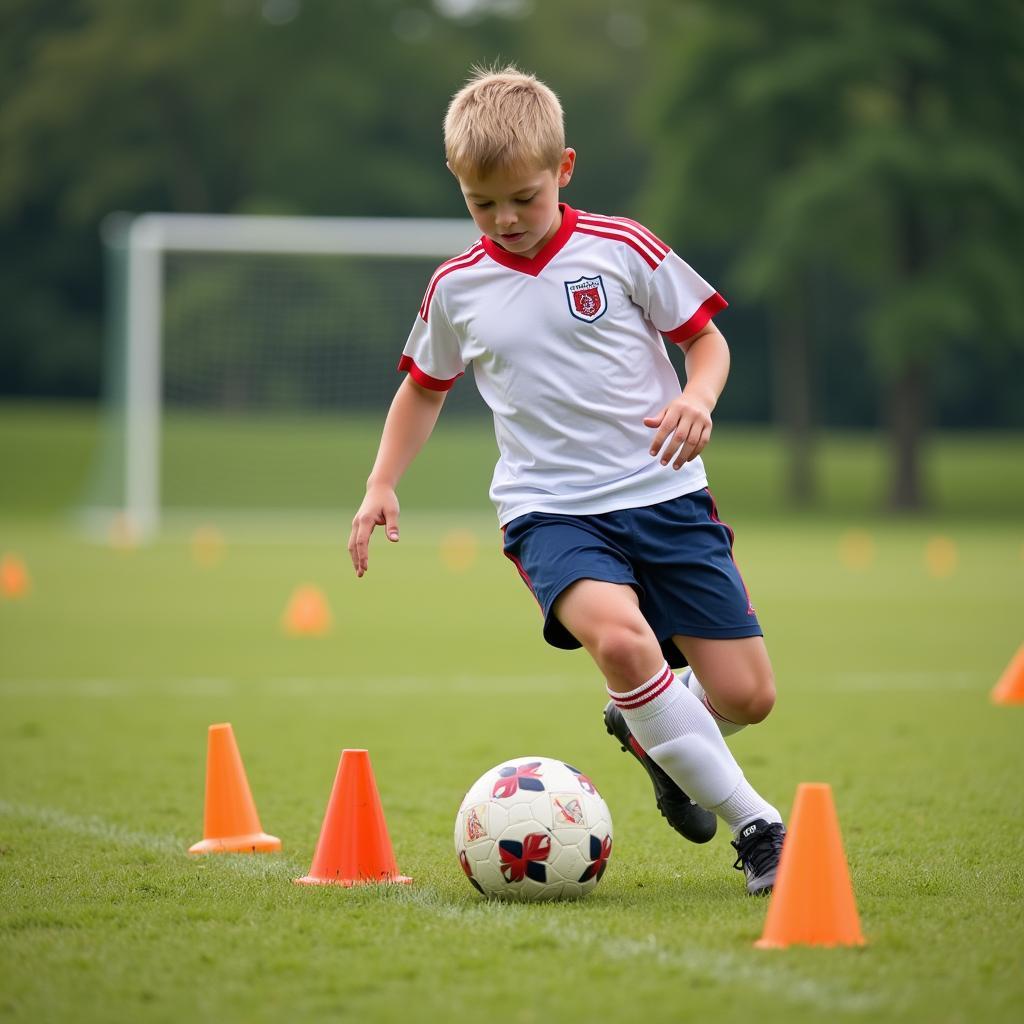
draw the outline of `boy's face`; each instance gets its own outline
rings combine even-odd
[[[566,148],[558,169],[496,171],[484,177],[468,176],[458,178],[468,209],[482,233],[511,253],[527,258],[533,258],[560,227],[561,215],[558,205],[559,189],[566,186],[571,178],[575,159],[575,151]]]

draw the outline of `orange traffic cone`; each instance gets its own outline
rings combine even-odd
[[[285,631],[293,635],[322,635],[328,632],[331,626],[332,617],[325,596],[320,589],[312,585],[305,585],[297,588],[293,593],[285,610],[282,622]]]
[[[770,900],[762,938],[754,944],[759,948],[782,948],[792,945],[830,946],[865,945],[861,929],[830,786],[822,783],[803,783],[798,786],[789,829],[784,843],[778,874]]]
[[[225,538],[218,528],[210,524],[206,524],[197,527],[192,533],[190,545],[193,561],[202,568],[210,568],[222,561],[225,553]]]
[[[281,850],[281,839],[263,832],[231,725],[224,723],[209,726],[203,840],[190,847],[189,854],[229,852],[270,852]]]
[[[345,749],[342,754],[310,870],[308,875],[295,880],[297,884],[335,884],[346,886],[367,883],[412,883],[412,878],[399,874],[369,756],[366,749]]]
[[[109,545],[115,549],[126,552],[134,549],[139,545],[140,536],[137,524],[128,513],[121,512],[115,515],[109,526]]]
[[[24,563],[17,555],[7,553],[0,560],[0,596],[11,599],[15,599],[25,596],[30,589],[31,581]]]
[[[1024,645],[1022,645],[1003,673],[990,695],[993,703],[1001,705],[1024,703]]]

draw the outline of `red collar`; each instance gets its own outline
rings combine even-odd
[[[574,231],[577,219],[577,212],[566,204],[560,202],[559,207],[562,213],[562,220],[559,228],[555,234],[534,257],[528,258],[509,252],[486,236],[481,237],[486,252],[494,261],[510,269],[536,277],[564,246]]]

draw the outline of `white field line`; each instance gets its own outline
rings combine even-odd
[[[231,680],[207,678],[145,681],[139,680],[83,679],[8,680],[0,681],[0,696],[23,697],[66,696],[103,699],[107,698],[144,697],[148,695],[194,697],[219,697],[232,694],[238,686]]]
[[[786,965],[784,951],[761,951],[753,949],[753,937],[746,952],[710,952],[691,946],[681,949],[667,949],[653,933],[641,939],[608,937],[605,933],[577,926],[562,917],[550,923],[548,930],[552,942],[574,961],[590,963],[635,961],[638,977],[646,973],[653,962],[675,970],[680,978],[696,973],[715,980],[728,979],[735,989],[752,989],[782,1004],[810,1007],[825,1015],[876,1016],[881,1009],[892,1012],[897,1003],[891,994],[854,992],[840,985],[808,978],[797,968]],[[406,900],[420,903],[434,914],[450,919],[463,920],[484,919],[491,932],[506,930],[514,934],[531,915],[531,906],[480,901],[469,905],[455,905],[439,900],[436,893],[426,889],[413,887],[402,894]]]
[[[856,1015],[874,1014],[883,1007],[893,1009],[893,999],[877,992],[858,993],[808,978],[781,962],[781,952],[711,953],[690,947],[683,950],[666,949],[653,934],[642,939],[608,938],[561,920],[550,924],[548,931],[553,942],[577,961],[585,951],[587,962],[635,960],[642,972],[653,962],[679,971],[681,975],[697,971],[710,978],[729,978],[732,984],[754,989],[780,1002],[812,1007],[823,1012]],[[74,835],[82,836],[122,847],[133,847],[166,856],[185,857],[188,843],[177,836],[148,833],[125,828],[93,815],[76,815],[56,808],[24,805],[0,800],[0,818],[20,819]],[[434,914],[456,919],[485,914],[490,928],[518,928],[529,908],[482,903],[464,907],[439,902],[436,892],[423,888],[401,895]],[[236,871],[272,879],[301,877],[305,868],[284,857],[236,856],[221,861]]]
[[[87,698],[110,698],[158,696],[219,698],[240,693],[250,696],[255,694],[301,696],[316,696],[362,692],[397,694],[429,693],[433,685],[416,676],[335,678],[325,677],[286,677],[252,681],[202,677],[158,680],[70,679],[18,680],[0,680],[0,697],[69,696]],[[587,684],[567,676],[553,675],[518,676],[514,675],[464,675],[453,676],[442,685],[445,690],[468,693],[514,689],[520,692],[565,692]]]
[[[874,1015],[883,1007],[892,1012],[894,1000],[877,992],[868,993],[851,992],[838,985],[812,979],[780,962],[781,951],[752,951],[746,956],[733,952],[710,952],[698,949],[668,950],[660,946],[656,936],[651,935],[642,940],[616,939],[604,941],[590,933],[578,929],[571,937],[564,935],[565,929],[561,926],[551,928],[552,937],[574,949],[590,946],[589,962],[601,955],[619,962],[625,959],[636,959],[644,966],[653,962],[689,973],[697,972],[709,978],[728,979],[734,990],[752,988],[779,1002],[808,1006],[827,1014]]]
[[[178,837],[141,832],[125,828],[93,815],[86,816],[72,814],[56,808],[21,804],[0,800],[0,817],[16,819],[27,821],[60,831],[99,840],[117,846],[135,847],[161,854],[177,854],[187,850],[188,844]]]
[[[851,692],[896,691],[966,691],[983,689],[985,681],[979,673],[966,671],[947,671],[939,672],[917,671],[878,671],[837,673],[831,676],[830,690]]]
[[[332,679],[291,677],[269,680],[254,684],[257,689],[272,694],[301,695],[319,695],[325,692],[350,692],[354,690],[392,694],[401,693],[410,694],[431,692],[435,684],[425,682],[422,677],[404,676],[399,677]],[[474,693],[513,690],[520,692],[565,692],[580,687],[580,681],[567,676],[555,675],[507,675],[461,674],[452,676],[440,686],[445,692]]]
[[[427,693],[436,685],[416,676],[354,677],[285,677],[257,680],[204,677],[160,679],[86,679],[0,680],[0,697],[29,697],[62,696],[103,699],[153,696],[194,698],[218,698],[240,694],[253,695],[319,696],[368,692],[394,694]],[[979,672],[961,671],[929,672],[920,671],[834,673],[792,681],[780,680],[780,687],[794,693],[817,692],[857,693],[900,692],[947,694],[955,692],[985,692],[992,682]],[[447,693],[485,693],[500,690],[535,693],[583,692],[598,678],[554,674],[520,675],[461,674],[452,676],[442,684]]]
[[[108,821],[96,815],[77,815],[57,808],[14,803],[0,799],[0,818],[5,818],[26,821],[62,832],[97,840],[113,846],[135,848],[166,856],[187,856],[188,847],[197,839],[189,840],[167,834],[163,835],[132,830]],[[256,874],[281,875],[299,877],[305,870],[296,863],[278,856],[268,860],[265,856],[246,855],[225,859],[238,870]]]

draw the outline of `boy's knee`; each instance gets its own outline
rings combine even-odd
[[[752,676],[737,696],[735,711],[742,715],[744,725],[761,723],[772,711],[776,700],[776,692],[773,674],[770,670],[765,673],[758,673]]]
[[[741,726],[752,725],[762,722],[773,709],[776,697],[774,678],[770,667],[750,666],[738,671],[734,665],[728,675],[717,683],[713,677],[701,680],[714,711],[729,721]]]
[[[605,672],[629,678],[633,677],[638,669],[638,665],[647,658],[648,639],[647,632],[637,625],[630,623],[617,623],[600,630],[593,643],[592,652],[594,658]]]

